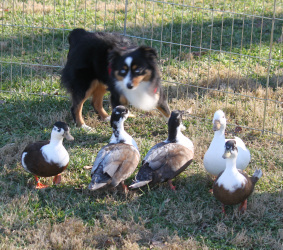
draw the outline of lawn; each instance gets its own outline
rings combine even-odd
[[[0,3],[1,36],[0,41],[0,184],[0,249],[283,249],[283,175],[282,102],[283,88],[282,65],[282,45],[283,3],[278,1],[275,10],[273,1],[214,1],[210,0],[198,1],[128,1],[126,14],[124,1],[65,0],[25,1],[13,0]],[[67,34],[75,27],[84,27],[89,30],[112,31],[123,33],[138,43],[152,46],[158,51],[163,83],[169,102],[170,108],[184,111],[184,125],[188,128],[184,132],[195,144],[195,158],[190,167],[173,181],[177,192],[171,191],[167,183],[124,193],[121,188],[90,192],[87,188],[90,181],[90,170],[83,168],[92,164],[99,150],[108,143],[112,132],[109,124],[98,119],[89,102],[84,105],[83,115],[87,124],[95,128],[91,133],[76,128],[72,120],[68,95],[60,87],[60,72],[66,60],[68,49]],[[228,119],[227,137],[236,135],[242,138],[251,152],[252,159],[246,171],[251,176],[256,168],[262,169],[263,175],[248,202],[247,212],[239,215],[237,206],[226,207],[226,217],[221,212],[221,205],[209,191],[213,182],[212,177],[205,172],[202,159],[213,137],[211,120],[216,109],[223,109]],[[62,184],[42,190],[35,190],[33,176],[24,171],[20,162],[21,152],[30,141],[49,139],[52,126],[58,120],[66,121],[70,126],[74,141],[63,142],[70,155],[70,164],[62,176]],[[151,147],[167,137],[167,124],[157,111],[145,112],[131,108],[136,117],[125,121],[125,129],[136,139],[142,159]],[[104,105],[107,112],[111,113],[107,94]],[[51,178],[42,179],[43,183],[52,184]],[[234,132],[237,125],[242,127],[241,133]],[[125,182],[131,184],[132,177]]]

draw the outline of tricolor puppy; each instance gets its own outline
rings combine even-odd
[[[111,104],[113,108],[119,105],[125,105],[130,104],[137,108],[144,110],[151,110],[156,108],[168,119],[170,115],[170,111],[161,84],[160,74],[157,63],[157,53],[153,48],[144,46],[137,47],[128,39],[118,34],[98,32],[88,32],[83,29],[74,29],[69,36],[69,42],[70,46],[66,65],[63,70],[61,79],[62,85],[71,93],[72,105],[71,112],[78,127],[87,127],[82,116],[82,110],[84,102],[90,97],[92,98],[92,105],[101,118],[105,120],[110,119],[103,107],[103,97],[108,89],[111,93]]]

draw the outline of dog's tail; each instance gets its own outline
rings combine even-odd
[[[70,46],[72,46],[78,42],[81,38],[87,34],[87,31],[81,28],[77,28],[77,29],[72,30],[70,34],[69,35],[68,39]]]

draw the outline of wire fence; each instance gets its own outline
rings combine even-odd
[[[81,27],[93,31],[117,32],[129,37],[139,44],[144,44],[154,47],[158,52],[163,84],[170,103],[180,99],[193,104],[193,111],[191,115],[200,119],[212,119],[202,112],[202,107],[214,109],[222,108],[231,114],[231,122],[249,129],[272,133],[282,136],[283,61],[282,56],[283,30],[283,6],[282,1],[271,0],[267,1],[255,0],[180,0],[162,1],[146,0],[142,1],[78,0],[23,0],[2,0],[0,7],[1,38],[0,43],[0,84],[2,93],[24,93],[28,94],[66,96],[65,92],[60,89],[60,72],[65,63],[68,50],[68,34],[71,29]],[[212,105],[211,98],[217,103]]]

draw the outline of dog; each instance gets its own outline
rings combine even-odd
[[[61,86],[66,88],[71,95],[72,105],[71,110],[74,121],[78,127],[89,128],[85,123],[82,114],[83,103],[92,96],[92,105],[95,110],[103,120],[109,120],[109,117],[103,107],[103,97],[108,90],[110,91],[111,106],[113,108],[119,105],[126,105],[130,104],[142,110],[151,110],[156,108],[162,113],[165,118],[169,119],[170,115],[170,110],[161,85],[160,72],[157,63],[157,53],[153,48],[145,46],[136,46],[127,38],[119,34],[100,32],[89,32],[83,29],[74,29],[70,34],[68,38],[70,46],[65,67],[62,71],[61,82]]]

